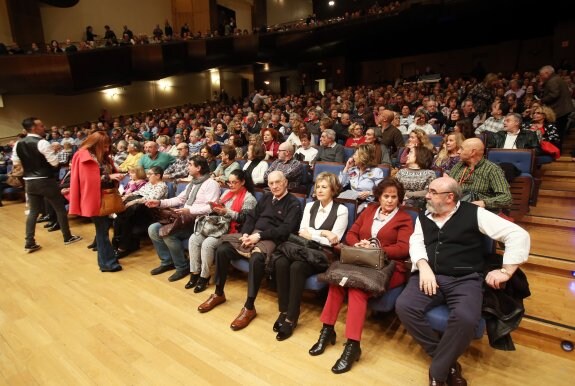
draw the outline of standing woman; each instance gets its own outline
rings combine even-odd
[[[238,233],[246,217],[247,212],[255,208],[257,201],[250,191],[253,187],[247,183],[246,173],[241,170],[237,169],[232,171],[228,179],[227,183],[229,187],[229,192],[225,193],[219,202],[220,205],[214,205],[212,209],[215,213],[226,218],[230,225],[228,233]],[[210,267],[214,264],[215,251],[220,242],[220,237],[205,236],[198,232],[194,232],[189,239],[190,269],[191,274],[189,282],[185,286],[186,289],[194,288],[195,293],[203,292],[207,287],[210,277]]]
[[[348,211],[346,207],[333,201],[341,189],[341,185],[336,175],[326,172],[321,172],[316,179],[314,189],[317,200],[306,204],[299,230],[299,236],[309,240],[314,240],[323,246],[330,247],[339,243],[347,227],[348,221]],[[308,277],[326,270],[330,262],[327,257],[319,264],[315,265],[307,261],[300,260],[297,256],[292,256],[289,249],[285,249],[280,245],[276,250],[279,256],[275,262],[274,268],[278,293],[279,316],[273,327],[274,331],[278,332],[276,339],[280,341],[290,338],[297,323],[300,311],[301,298],[304,290],[305,283]]]
[[[73,157],[70,187],[70,200],[69,213],[91,218],[95,225],[97,246],[98,264],[101,272],[116,272],[122,269],[114,253],[108,232],[110,224],[108,216],[99,216],[101,201],[100,193],[102,189],[113,188],[124,175],[117,173],[113,173],[114,168],[110,155],[110,138],[102,131],[96,131],[88,136],[80,148]]]
[[[400,286],[405,282],[406,268],[403,261],[409,256],[409,238],[413,231],[413,222],[410,215],[399,208],[404,196],[403,186],[395,178],[387,177],[374,190],[374,194],[378,199],[380,206],[370,205],[362,213],[346,234],[345,244],[365,248],[371,248],[370,238],[376,237],[389,259],[395,260],[395,270],[390,280],[389,289]],[[314,356],[322,354],[329,343],[335,344],[336,338],[334,327],[346,293],[348,299],[346,327],[347,342],[341,356],[332,368],[332,372],[337,374],[349,371],[355,361],[358,361],[361,355],[360,341],[367,310],[367,301],[371,294],[356,288],[347,288],[336,285],[330,284],[327,299],[320,320],[324,323],[318,340],[309,351],[310,355]]]

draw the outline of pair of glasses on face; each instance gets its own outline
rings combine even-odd
[[[239,184],[241,182],[239,181],[227,181],[227,184],[231,186],[234,186]]]
[[[426,192],[432,196],[436,196],[442,194],[448,194],[453,192],[447,192],[449,191],[443,192],[438,192],[432,189],[430,189]]]

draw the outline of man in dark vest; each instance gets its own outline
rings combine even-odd
[[[288,182],[282,171],[274,171],[268,175],[268,185],[272,194],[265,194],[258,202],[254,210],[249,212],[241,230],[241,234],[236,234],[238,241],[233,246],[231,241],[223,241],[216,250],[216,290],[208,299],[198,307],[198,312],[207,312],[226,301],[224,290],[228,268],[231,260],[246,258],[245,252],[250,250],[248,281],[248,293],[246,302],[240,313],[232,323],[230,327],[234,330],[244,329],[257,315],[254,304],[262,280],[265,274],[265,266],[266,258],[274,251],[276,246],[287,240],[289,234],[294,232],[298,229],[302,215],[302,208],[297,198],[287,191]]]
[[[481,317],[483,282],[496,289],[509,280],[520,264],[527,260],[530,247],[530,238],[528,233],[518,226],[474,204],[459,201],[461,189],[456,181],[450,177],[441,177],[432,182],[426,195],[427,211],[420,213],[410,240],[410,254],[414,272],[396,304],[396,313],[408,331],[432,358],[429,374],[429,385],[467,385],[461,374],[461,367],[457,360],[469,346]],[[484,245],[485,235],[504,243],[505,249],[502,268],[490,271],[484,277]],[[448,303],[450,310],[448,327],[441,337],[436,333],[425,318],[425,313],[435,306]]]
[[[58,156],[53,151],[48,141],[45,140],[45,127],[41,120],[34,117],[23,119],[22,125],[28,134],[26,137],[16,143],[12,158],[14,165],[21,164],[24,171],[23,177],[25,182],[26,192],[28,199],[29,211],[26,222],[26,235],[25,252],[30,253],[41,248],[35,241],[35,226],[38,215],[45,199],[50,203],[57,215],[57,221],[60,226],[66,245],[79,241],[82,237],[72,235],[69,228],[64,198],[60,192],[60,188],[56,176],[58,163]]]

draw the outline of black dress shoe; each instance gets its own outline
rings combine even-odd
[[[275,332],[279,332],[281,327],[285,320],[287,316],[287,313],[280,313],[278,317],[273,326],[273,331]]]
[[[42,227],[46,228],[49,228],[58,223],[54,221],[55,222],[48,222]]]
[[[336,340],[336,335],[335,331],[332,326],[331,328],[324,326],[321,331],[318,341],[313,345],[309,352],[310,355],[315,356],[322,354],[326,348],[328,343],[331,343],[331,345],[334,345]]]
[[[429,373],[429,386],[444,386],[451,385],[444,381],[440,381],[432,377],[430,371]]]
[[[114,256],[116,259],[120,259],[129,255],[132,252],[129,250],[124,250],[122,251],[117,249],[117,250],[114,251]]]
[[[345,345],[343,352],[332,368],[332,372],[336,374],[340,374],[346,372],[350,370],[354,362],[358,361],[361,355],[361,350],[359,341],[347,341]]]
[[[36,222],[38,223],[47,222],[51,220],[51,217],[48,215],[44,215],[46,216],[42,216],[38,218]]]
[[[451,386],[467,386],[467,381],[462,376],[462,370],[461,366],[457,361],[454,365],[450,367],[448,376],[447,380],[447,384]]]
[[[209,283],[211,277],[206,278],[200,277],[197,283],[197,285],[194,289],[194,293],[198,293],[202,292],[206,290]]]
[[[157,275],[175,269],[175,267],[173,264],[170,264],[166,265],[161,265],[150,271],[151,275]]]
[[[190,275],[190,279],[187,284],[186,282],[185,289],[190,289],[195,287],[201,275],[192,273]]]
[[[97,242],[95,238],[94,238],[93,242],[87,246],[88,249],[92,249],[97,248]]]
[[[279,330],[278,335],[277,333],[276,338],[278,341],[282,341],[287,339],[292,336],[294,330],[297,325],[297,321],[290,322],[290,321],[285,320]]]
[[[176,270],[176,272],[171,275],[168,279],[171,282],[180,280],[188,276],[189,274],[189,270],[184,270],[180,271]]]
[[[59,224],[58,223],[54,223],[51,227],[47,228],[48,233],[49,232],[53,232],[61,229]]]
[[[117,272],[122,270],[123,269],[122,266],[118,265],[118,266],[113,268],[107,269],[109,268],[101,269],[101,272]]]

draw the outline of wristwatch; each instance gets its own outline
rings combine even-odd
[[[506,275],[510,278],[512,276],[505,268],[501,268],[500,271],[502,273]]]

